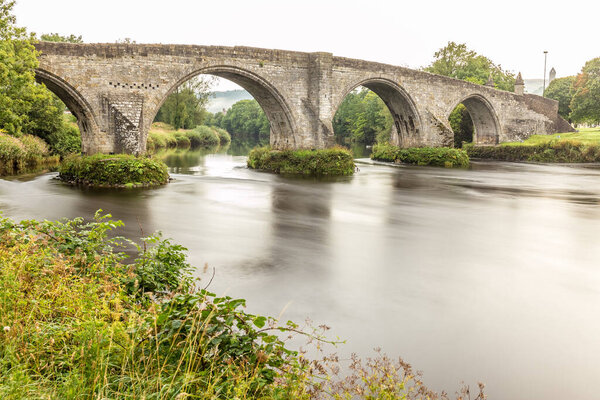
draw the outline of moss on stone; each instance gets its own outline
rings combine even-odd
[[[423,166],[436,166],[450,168],[464,168],[469,166],[469,157],[465,151],[460,149],[440,147],[402,148],[386,143],[374,145],[371,157],[372,160],[412,164]]]
[[[315,176],[338,176],[353,175],[355,168],[352,153],[347,149],[339,147],[317,150],[273,150],[268,146],[255,148],[249,154],[247,163],[249,168],[263,170],[276,173]]]
[[[145,157],[138,157],[130,155],[111,155],[97,154],[90,156],[71,156],[66,158],[59,168],[59,178],[64,181],[73,184],[98,187],[121,187],[125,188],[157,186],[168,183],[169,177],[166,165],[161,161]]]

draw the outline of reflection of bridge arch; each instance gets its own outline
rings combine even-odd
[[[419,143],[419,136],[423,131],[421,118],[417,110],[415,103],[412,98],[405,89],[396,83],[388,79],[382,78],[369,78],[352,85],[343,95],[334,108],[335,112],[343,100],[350,92],[360,86],[365,87],[379,96],[386,105],[393,118],[394,124],[392,134],[392,141],[401,146],[415,145]]]
[[[82,153],[88,152],[86,145],[95,140],[94,134],[98,131],[98,124],[94,114],[90,105],[82,95],[70,84],[56,75],[48,71],[41,69],[36,69],[35,73],[37,82],[42,83],[62,101],[73,115],[77,118],[78,125],[82,136]]]
[[[455,104],[447,115],[448,119],[453,110],[460,104],[464,105],[469,113],[472,121],[474,130],[473,139],[473,143],[480,144],[498,144],[501,130],[498,117],[492,105],[486,98],[479,94],[470,94]]]
[[[167,96],[173,92],[176,88],[188,80],[200,74],[209,74],[227,79],[237,84],[249,92],[259,104],[265,113],[270,125],[271,132],[270,137],[271,146],[279,148],[295,148],[299,145],[295,137],[296,127],[295,118],[288,103],[280,91],[266,80],[253,72],[238,67],[223,65],[202,68],[194,71],[181,78],[174,84],[171,87],[155,110],[154,115],[157,113]]]

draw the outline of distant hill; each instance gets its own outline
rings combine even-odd
[[[222,91],[214,92],[209,99],[206,109],[210,112],[213,113],[229,109],[232,105],[241,100],[250,99],[254,98],[245,90],[231,90],[229,91]]]

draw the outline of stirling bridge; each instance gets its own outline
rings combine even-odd
[[[474,143],[489,144],[522,139],[534,134],[546,134],[571,130],[571,126],[558,115],[558,102],[523,92],[522,81],[517,84],[513,93],[433,74],[391,65],[333,56],[325,52],[309,53],[241,47],[127,44],[78,44],[41,42],[35,46],[41,53],[35,79],[44,84],[60,98],[77,118],[82,135],[82,152],[87,153],[141,153],[145,151],[148,130],[157,112],[168,95],[178,86],[198,74],[209,74],[229,79],[247,90],[260,104],[270,122],[271,132],[270,141],[273,148],[325,148],[334,144],[332,120],[337,109],[346,95],[358,86],[367,87],[382,98],[394,118],[392,142],[403,147],[434,146],[452,146],[453,134],[448,121],[449,115],[458,104],[463,103],[470,113],[475,128]]]

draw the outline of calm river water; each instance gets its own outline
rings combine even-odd
[[[90,216],[100,207],[126,223],[125,235],[139,236],[138,218],[146,233],[157,229],[189,248],[190,260],[201,269],[206,263],[217,270],[211,290],[248,299],[248,311],[272,315],[301,322],[309,316],[316,324],[327,323],[334,334],[348,340],[337,352],[345,356],[354,351],[368,357],[376,345],[392,356],[400,355],[424,373],[424,381],[436,390],[456,390],[462,380],[474,386],[478,380],[485,382],[490,399],[597,399],[600,370],[600,167],[488,163],[475,163],[471,170],[363,165],[355,176],[331,181],[291,179],[245,169],[245,157],[187,152],[166,155],[175,181],[160,189],[123,191],[83,190],[63,185],[50,173],[19,180],[0,180],[0,211],[14,219]]]

